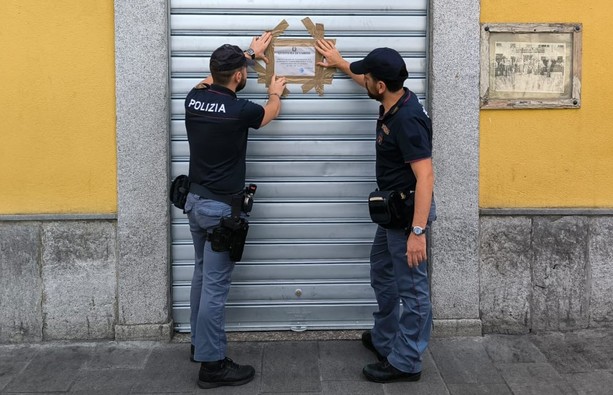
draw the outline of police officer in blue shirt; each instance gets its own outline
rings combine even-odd
[[[434,175],[432,163],[432,133],[431,120],[413,92],[403,86],[408,74],[404,61],[398,52],[389,48],[378,48],[369,53],[363,60],[351,63],[344,60],[332,42],[317,40],[316,47],[326,60],[318,65],[338,68],[367,90],[369,97],[381,103],[376,132],[376,176],[378,188],[382,191],[414,192],[414,206],[412,220],[406,229],[377,228],[370,255],[371,271],[371,282],[378,304],[378,310],[374,314],[374,327],[361,335],[364,346],[374,352],[380,362],[364,366],[363,373],[367,379],[377,382],[403,381],[416,381],[420,379],[422,367],[422,356],[427,347],[431,333],[432,317],[427,269],[426,242],[427,225],[436,217],[433,196]]]
[[[237,46],[226,44],[213,51],[210,60],[211,75],[189,92],[185,101],[185,121],[190,150],[189,177],[192,184],[185,206],[195,250],[195,264],[190,294],[192,360],[201,362],[198,384],[200,388],[212,388],[224,385],[242,385],[252,380],[255,374],[253,366],[236,364],[226,356],[225,307],[235,263],[231,259],[228,251],[219,252],[212,250],[210,236],[220,225],[221,218],[231,216],[231,197],[245,190],[246,151],[249,128],[257,129],[267,124],[280,114],[281,98],[285,85],[285,79],[273,76],[268,88],[268,100],[265,107],[237,97],[236,93],[245,87],[247,80],[247,64],[258,58],[267,62],[264,53],[272,38],[271,33],[266,32],[261,36],[253,39],[250,48],[244,52]]]

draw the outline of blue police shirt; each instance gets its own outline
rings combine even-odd
[[[190,158],[189,177],[191,181],[204,186],[212,192],[219,195],[227,195],[239,193],[244,189],[246,168],[246,151],[249,128],[259,129],[264,116],[264,107],[247,100],[237,98],[235,92],[222,86],[214,84],[207,88],[195,88],[190,91],[185,101],[185,121],[190,151]]]
[[[405,93],[399,100],[385,115],[383,106],[380,106],[380,115],[377,122],[376,151],[376,173],[378,188],[382,190],[394,190],[407,191],[415,189],[416,178],[409,164],[414,161],[432,157],[432,125],[429,116],[413,92],[404,87]]]

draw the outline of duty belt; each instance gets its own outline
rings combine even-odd
[[[232,205],[233,197],[237,195],[218,195],[213,193],[205,187],[199,184],[191,183],[190,188],[190,192],[191,192],[203,198],[209,199],[221,202],[227,204],[231,206]]]

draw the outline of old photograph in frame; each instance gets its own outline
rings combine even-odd
[[[581,24],[572,24],[482,24],[481,35],[481,65],[480,98],[481,108],[486,109],[560,108],[581,108]]]

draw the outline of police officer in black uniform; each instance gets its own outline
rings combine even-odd
[[[395,191],[409,194],[414,191],[414,203],[411,215],[406,214],[406,228],[377,228],[370,255],[371,273],[371,282],[378,304],[378,310],[374,314],[374,328],[363,333],[362,340],[364,346],[374,352],[380,362],[364,366],[363,373],[368,380],[382,383],[399,380],[414,381],[421,379],[422,356],[427,347],[431,333],[432,317],[427,273],[426,228],[435,218],[433,195],[434,174],[432,163],[432,125],[429,117],[413,92],[403,86],[408,74],[404,61],[398,52],[390,48],[378,48],[372,51],[362,60],[350,63],[344,60],[332,42],[317,40],[316,47],[326,60],[317,64],[326,67],[337,67],[366,89],[369,97],[381,103],[376,128],[376,175],[378,188],[382,191]]]
[[[264,107],[239,97],[235,94],[245,87],[247,80],[247,65],[256,58],[268,61],[263,53],[273,38],[268,31],[253,40],[249,49],[245,51],[234,45],[224,44],[213,52],[210,61],[211,75],[189,92],[185,101],[186,127],[190,150],[189,176],[192,186],[185,205],[195,249],[195,265],[190,296],[192,360],[201,362],[198,384],[201,388],[211,388],[224,385],[242,385],[252,380],[255,374],[254,368],[248,365],[238,365],[226,356],[225,307],[235,263],[231,259],[228,251],[217,252],[212,249],[210,240],[213,230],[219,227],[221,219],[231,215],[231,198],[245,190],[246,151],[249,128],[257,129],[267,124],[280,114],[281,98],[285,85],[285,79],[273,76],[268,88],[268,101]]]

